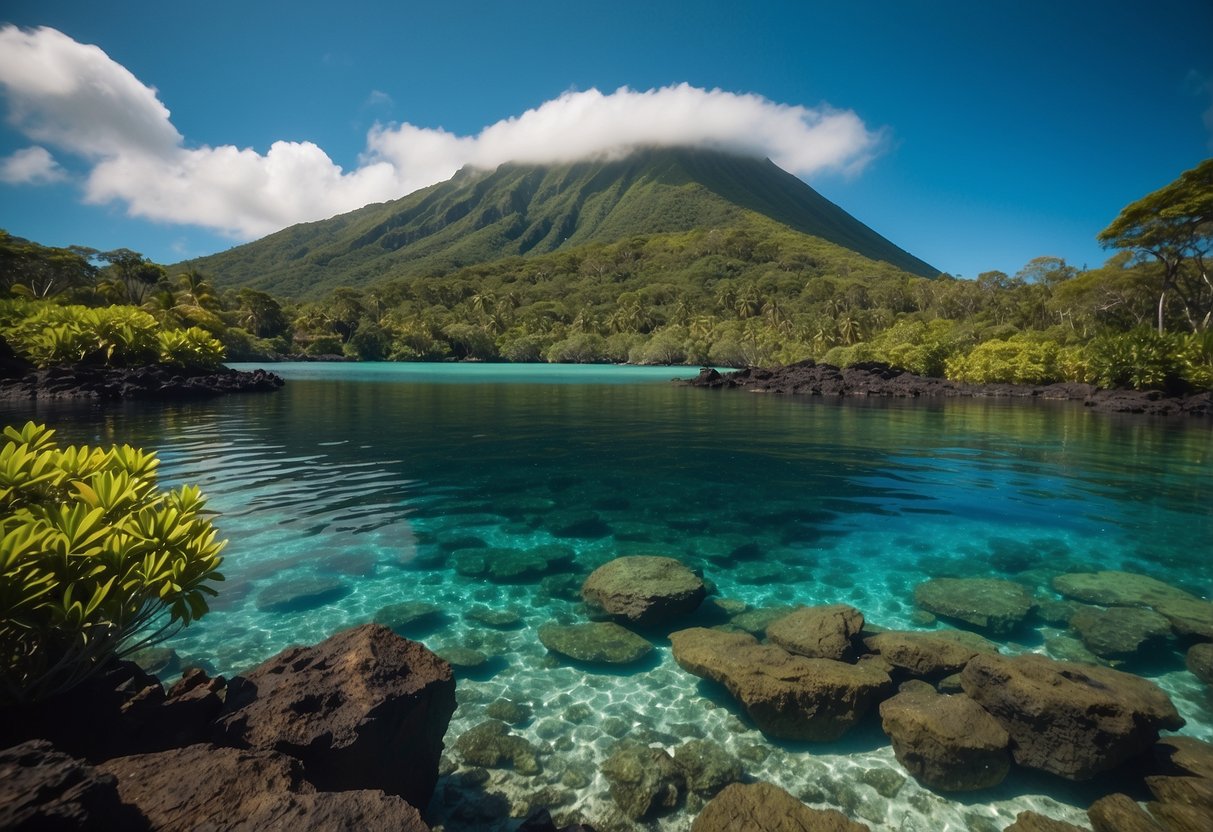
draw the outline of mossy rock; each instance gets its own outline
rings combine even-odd
[[[499,720],[488,720],[479,724],[458,737],[453,747],[467,765],[498,769],[512,769],[523,775],[533,776],[542,773],[538,749],[524,738],[510,733],[509,726]]]

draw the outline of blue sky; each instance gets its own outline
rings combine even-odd
[[[126,0],[119,4],[9,0],[0,7],[0,22],[13,24],[0,47],[0,227],[46,244],[136,248],[162,263],[218,251],[285,225],[403,194],[467,161],[491,163],[518,153],[539,157],[599,146],[617,135],[740,145],[770,155],[879,233],[943,270],[968,277],[993,268],[1013,273],[1034,256],[1051,255],[1094,267],[1107,257],[1093,238],[1124,206],[1213,154],[1213,3],[1208,0],[1021,2],[880,1],[771,3],[531,2],[514,3],[308,2],[183,4]]]

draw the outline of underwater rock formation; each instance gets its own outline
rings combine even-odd
[[[1010,768],[1009,735],[990,714],[965,695],[945,695],[937,693],[929,689],[901,693],[881,703],[879,710],[884,731],[890,736],[897,761],[924,786],[941,791],[971,791],[995,786],[1005,778]]]
[[[1147,750],[1158,738],[1159,729],[1177,730],[1185,724],[1167,695],[1153,683],[1140,677],[1107,668],[1054,661],[1034,653],[1012,657],[979,655],[970,660],[960,675],[964,691],[993,716],[1011,737],[1013,758],[1017,764],[1046,771],[1073,780],[1086,780]]]
[[[763,733],[775,738],[796,740],[833,741],[842,736],[893,688],[888,675],[872,667],[794,655],[775,645],[760,644],[753,636],[703,628],[690,628],[670,635],[675,660],[688,672],[723,684],[742,705]]]
[[[547,624],[538,629],[538,639],[549,650],[577,661],[590,663],[629,664],[641,660],[652,652],[652,644],[640,636],[613,622],[593,622],[569,625]]]
[[[937,578],[918,585],[914,592],[914,601],[920,607],[937,615],[962,621],[997,635],[1009,633],[1022,623],[1034,607],[1032,598],[1021,584],[1006,580],[982,578]]]
[[[748,784],[734,784],[727,787],[708,803],[691,824],[691,832],[799,832],[869,832],[868,826],[851,820],[837,810],[820,810],[809,807],[784,790],[764,782]]]
[[[678,561],[668,557],[648,556],[628,556],[614,559],[596,569],[585,581],[582,588],[582,596],[587,603],[634,624],[648,626],[666,622],[696,610],[707,593],[703,580]]]
[[[864,616],[860,611],[846,604],[804,607],[771,623],[766,629],[767,639],[793,653],[811,658],[820,658],[846,661],[853,658],[856,638],[864,627]]]

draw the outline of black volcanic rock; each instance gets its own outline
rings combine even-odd
[[[241,677],[231,679],[223,712],[216,721],[213,738],[218,744],[283,752],[302,761],[306,778],[322,790],[373,789],[401,796],[415,806],[426,806],[433,791],[444,734],[455,707],[454,680],[449,665],[421,644],[401,638],[383,626],[370,624],[337,633],[314,647],[289,648]]]
[[[693,386],[714,389],[742,389],[747,391],[840,398],[1007,398],[1079,401],[1094,411],[1156,415],[1213,416],[1213,393],[1207,392],[1184,396],[1168,396],[1158,391],[1100,390],[1091,385],[1075,383],[1059,383],[1044,385],[992,384],[986,385],[964,384],[943,379],[919,376],[881,362],[862,362],[847,368],[807,361],[775,368],[748,368],[724,374],[710,368],[703,368],[698,376],[681,382]]]
[[[165,365],[151,365],[127,368],[109,368],[78,365],[26,371],[20,375],[0,374],[0,400],[18,400],[29,399],[48,400],[77,399],[100,400],[143,399],[174,400],[203,398],[233,393],[274,391],[284,384],[283,378],[264,370],[240,371],[224,368],[211,371],[186,370]]]

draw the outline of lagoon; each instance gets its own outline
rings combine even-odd
[[[660,637],[652,660],[624,672],[569,664],[547,654],[535,635],[542,623],[586,620],[575,598],[582,576],[620,554],[668,554],[701,571],[721,596],[757,608],[803,604],[851,603],[875,626],[904,629],[926,626],[912,599],[915,585],[934,577],[999,577],[1027,583],[1041,598],[1054,598],[1048,581],[1059,572],[1113,569],[1148,574],[1208,599],[1213,589],[1213,437],[1208,422],[1093,414],[1076,403],[972,400],[842,402],[694,389],[668,383],[694,368],[475,364],[306,364],[275,365],[288,382],[281,391],[184,404],[0,404],[6,423],[42,420],[57,428],[60,442],[127,443],[159,450],[162,482],[201,484],[228,544],[223,588],[212,613],[170,642],[180,656],[229,676],[293,644],[316,642],[342,628],[370,620],[389,605],[424,602],[442,610],[403,628],[438,651],[469,647],[488,658],[482,667],[457,672],[460,705],[447,736],[447,749],[501,697],[527,703],[534,717],[515,731],[549,752],[538,776],[493,769],[485,783],[454,766],[439,783],[430,815],[449,830],[490,828],[474,807],[498,793],[516,805],[545,788],[556,814],[577,810],[601,829],[620,828],[598,766],[621,734],[671,747],[689,738],[712,738],[741,760],[748,775],[777,783],[813,805],[839,807],[878,830],[1002,829],[1022,807],[1080,823],[1092,790],[1018,772],[997,788],[952,801],[907,781],[893,789],[889,772],[903,774],[874,719],[834,743],[809,745],[769,742],[722,693],[678,668]],[[503,584],[459,572],[457,552],[481,547],[531,548],[566,546],[576,563],[570,574]],[[1170,648],[1129,669],[1152,678],[1172,695],[1191,736],[1213,740],[1213,698]],[[1064,631],[1035,621],[1004,640],[1004,650],[1075,658],[1083,647]],[[520,626],[496,630],[463,615],[475,605],[514,610]],[[685,831],[694,812],[679,812],[649,826]]]

